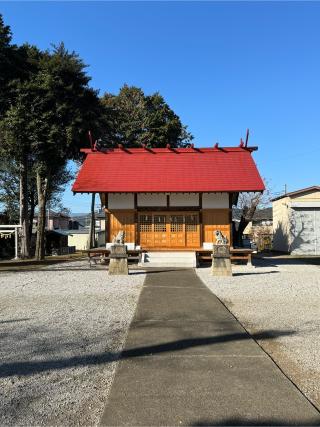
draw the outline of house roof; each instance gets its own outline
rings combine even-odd
[[[68,213],[64,212],[57,212],[50,209],[49,212],[50,219],[55,218],[59,218],[57,217],[64,218],[70,219],[70,215]],[[38,218],[38,212],[36,212],[34,216],[36,218]],[[48,212],[49,211],[45,212],[48,213]]]
[[[258,209],[256,210],[254,214],[253,219],[254,221],[267,220],[272,221],[273,219],[273,212],[272,207],[266,207],[268,208]]]
[[[279,200],[285,197],[292,197],[297,196],[301,194],[307,193],[309,192],[320,191],[320,186],[314,185],[316,186],[313,186],[305,188],[298,190],[292,192],[286,193],[282,195],[272,199],[271,201],[274,201]]]
[[[264,185],[253,159],[250,148],[230,147],[228,148],[186,148],[172,149],[168,148],[150,149],[145,148],[123,149],[119,148],[111,150],[101,151],[81,150],[87,155],[71,190],[76,192],[215,192],[264,191]]]
[[[272,211],[272,207],[266,207],[268,208],[257,209],[254,214],[253,219],[254,221],[271,220],[272,222],[273,216]],[[239,208],[236,207],[232,209],[232,220],[236,221],[240,221],[243,209]]]

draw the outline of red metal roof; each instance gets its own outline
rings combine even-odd
[[[203,148],[195,149],[191,148],[171,149],[167,148],[157,149],[136,148],[124,150],[120,148],[104,152],[98,151],[84,150],[86,157],[73,186],[73,192],[229,192],[252,191],[264,191],[264,185],[251,155],[251,149],[237,147],[233,148]]]

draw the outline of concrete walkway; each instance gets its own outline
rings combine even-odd
[[[213,294],[203,284],[192,269],[182,270],[152,271],[148,273],[115,378],[101,424],[111,426],[125,425],[164,426],[245,425],[320,425],[320,414],[284,375]],[[277,331],[265,331],[261,336],[272,339],[277,335]]]

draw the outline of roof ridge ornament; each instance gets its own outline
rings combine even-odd
[[[245,146],[247,149],[248,144],[249,134],[249,128],[247,128],[246,137]]]
[[[88,130],[88,137],[91,149],[91,151],[95,151],[95,149],[92,136],[91,130]]]

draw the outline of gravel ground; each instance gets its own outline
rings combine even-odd
[[[0,425],[97,425],[105,404],[115,370],[119,353],[123,345],[128,328],[131,321],[145,276],[143,272],[121,277],[108,276],[105,269],[89,269],[87,262],[80,261],[28,272],[0,272]]]
[[[257,340],[262,347],[276,362],[286,374],[315,405],[320,409],[320,342],[319,334],[320,328],[320,266],[312,265],[304,265],[302,260],[281,260],[270,259],[255,261],[258,267],[237,266],[233,267],[234,277],[221,278],[210,276],[210,268],[197,269],[198,275],[209,288],[220,299],[251,334],[259,334]]]

